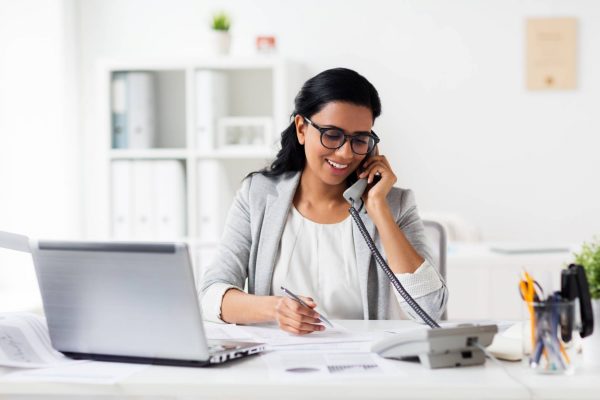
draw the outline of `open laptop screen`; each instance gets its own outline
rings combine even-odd
[[[101,354],[137,357],[189,360],[207,360],[209,357],[188,249],[186,243],[109,243],[42,241],[32,241],[31,247],[52,343],[57,350],[68,353]]]

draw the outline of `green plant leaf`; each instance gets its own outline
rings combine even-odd
[[[212,24],[212,28],[213,30],[224,31],[228,31],[230,27],[230,19],[228,15],[224,12],[220,12],[213,15]]]
[[[585,270],[589,285],[591,298],[600,299],[600,237],[594,237],[592,241],[583,243],[579,252],[574,253],[575,259],[575,263],[583,266]]]

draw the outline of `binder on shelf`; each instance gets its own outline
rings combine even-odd
[[[132,179],[132,162],[125,160],[112,161],[111,168],[112,183],[111,192],[111,223],[112,237],[116,239],[130,239],[132,236],[132,210],[131,193],[132,189],[131,185]]]
[[[221,237],[224,221],[224,216],[228,209],[227,197],[223,195],[228,182],[223,166],[216,160],[206,159],[198,162],[198,192],[197,196],[198,200],[198,237],[200,241],[214,241]]]
[[[112,116],[112,146],[116,149],[132,148],[137,149],[155,148],[156,140],[156,91],[154,74],[150,72],[114,72],[112,79],[112,102],[111,106]]]
[[[171,240],[175,238],[181,238],[185,236],[185,192],[185,179],[184,164],[178,161],[172,160],[162,160],[158,161],[154,161],[154,189],[156,225],[156,233],[155,238],[161,240]]]
[[[112,147],[115,149],[120,149],[127,148],[127,87],[127,73],[123,72],[115,72],[113,75],[111,85],[111,108],[112,130]]]
[[[140,160],[133,161],[133,207],[133,238],[141,240],[152,240],[155,238],[156,226],[156,219],[154,213],[154,205],[153,203],[155,194],[153,176],[153,161]]]
[[[155,86],[154,75],[149,72],[129,72],[127,78],[128,83],[127,88],[128,93],[127,118],[128,147],[134,149],[142,149],[155,147],[156,139],[156,117],[155,94]]]
[[[215,148],[215,140],[217,123],[218,119],[227,115],[228,109],[228,95],[227,97],[228,86],[226,73],[222,71],[208,70],[198,70],[195,74],[195,95],[196,101],[195,105],[196,125],[196,145],[199,150],[209,151]]]

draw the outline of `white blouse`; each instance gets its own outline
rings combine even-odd
[[[300,296],[312,297],[317,304],[317,311],[323,314],[330,319],[364,319],[360,284],[358,278],[351,216],[340,222],[333,224],[319,224],[304,217],[292,206],[287,218],[276,258],[271,289],[272,295],[284,295],[279,287],[283,286]],[[413,273],[395,274],[407,291],[416,299],[426,296],[442,287],[442,282],[432,265],[426,261]],[[225,292],[231,288],[242,289],[227,283],[214,283],[207,291],[201,300],[204,319],[214,322],[221,322],[221,303]],[[404,312],[402,305],[406,306],[404,299],[391,286],[388,319],[418,318],[409,310]]]
[[[317,310],[329,319],[363,319],[363,307],[357,270],[352,227],[352,220],[350,216],[338,223],[328,224],[319,224],[304,217],[292,206],[284,229],[276,259],[271,291],[274,295],[284,295],[280,287],[283,286],[298,295],[313,298],[317,305]]]

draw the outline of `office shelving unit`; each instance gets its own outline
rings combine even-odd
[[[127,240],[183,240],[189,242],[197,274],[211,260],[221,235],[227,212],[244,176],[267,165],[277,152],[280,132],[288,125],[294,97],[304,78],[300,65],[278,57],[233,58],[229,57],[186,60],[143,60],[103,61],[100,66],[103,100],[101,105],[102,129],[106,136],[109,202],[107,218],[111,221],[106,236],[112,239]],[[115,231],[116,219],[115,204],[128,195],[115,184],[115,165],[124,161],[134,165],[156,161],[176,161],[184,172],[183,227],[179,235],[138,235],[134,229]],[[116,148],[113,140],[114,84],[115,73],[144,72],[153,75],[155,105],[153,109],[156,131],[154,145],[149,148]],[[236,123],[256,123],[261,129],[252,142],[241,140],[223,144],[223,130]],[[206,84],[206,76],[220,76],[226,84],[215,89]],[[206,124],[207,114],[215,111],[213,106],[206,108],[207,102],[225,104],[219,115],[207,115],[214,123]],[[141,223],[130,205],[129,226]],[[173,193],[159,193],[159,196],[169,196]],[[208,95],[204,90],[213,90]]]

